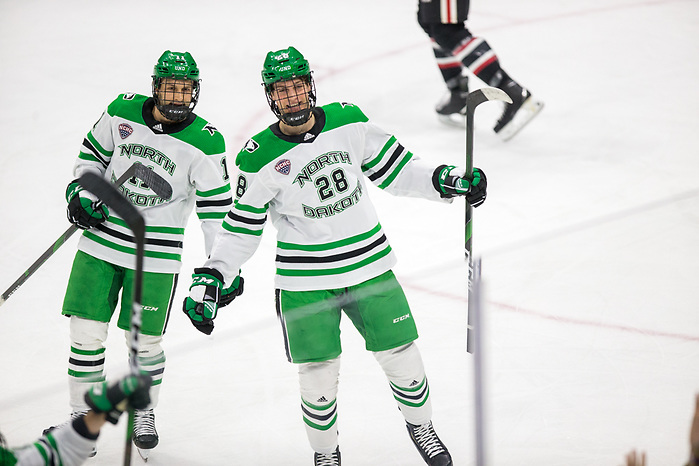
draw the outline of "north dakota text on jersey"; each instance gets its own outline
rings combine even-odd
[[[329,217],[336,214],[341,213],[350,207],[358,203],[363,192],[360,184],[358,180],[356,189],[349,195],[339,200],[332,204],[318,207],[312,207],[302,204],[305,217],[319,219],[325,217]]]
[[[140,144],[123,144],[118,146],[121,151],[119,155],[124,155],[130,159],[132,155],[149,159],[159,165],[172,176],[177,165],[169,159],[166,155],[154,148]]]

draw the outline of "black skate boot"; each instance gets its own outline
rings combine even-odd
[[[431,422],[427,423],[419,426],[407,423],[407,428],[411,439],[421,455],[426,464],[433,466],[453,466],[451,457],[446,447],[441,441],[434,430]]]
[[[149,409],[145,410],[135,410],[134,422],[133,443],[138,449],[139,454],[143,459],[147,461],[150,450],[154,448],[158,445],[159,439],[158,434],[155,428],[155,418],[153,409]]]
[[[448,125],[464,127],[465,123],[466,99],[469,92],[467,76],[459,76],[454,87],[450,87],[449,91],[442,100],[437,105],[435,109],[438,115],[439,120]]]
[[[314,453],[314,466],[341,466],[341,455],[338,446],[333,453],[329,454]]]
[[[499,134],[503,139],[507,140],[511,138],[539,113],[543,106],[543,102],[537,99],[533,98],[531,92],[514,81],[503,70],[501,82],[497,87],[503,90],[512,100],[512,104],[506,104],[503,113],[494,128],[494,132]]]

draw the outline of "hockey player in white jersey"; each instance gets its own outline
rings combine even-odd
[[[109,214],[108,207],[95,203],[96,199],[79,185],[76,179],[87,172],[94,172],[114,181],[134,163],[141,163],[167,180],[174,190],[170,199],[160,199],[139,179],[133,178],[120,186],[120,190],[140,210],[146,225],[142,304],[143,314],[138,357],[141,369],[152,377],[151,405],[135,413],[134,444],[143,451],[154,448],[158,442],[153,408],[157,405],[166,359],[161,344],[168,320],[180,268],[185,226],[193,209],[199,218],[205,239],[205,252],[208,257],[215,234],[232,203],[224,139],[215,127],[193,112],[199,96],[200,83],[198,66],[189,52],[172,52],[168,50],[157,60],[152,77],[152,96],[126,93],[118,96],[106,109],[84,140],[73,171],[75,179],[67,188],[68,218],[72,223],[85,230],[79,241],[61,313],[70,317],[70,356],[68,369],[71,407],[74,416],[78,416],[87,409],[82,395],[91,385],[104,380],[105,348],[109,323],[117,307],[117,326],[125,331],[128,346],[135,262],[135,241],[124,221]],[[229,301],[243,291],[240,277],[226,293]],[[201,332],[210,333],[212,327],[193,322]]]
[[[129,375],[109,385],[105,382],[92,386],[84,395],[85,404],[90,408],[87,412],[72,419],[46,433],[34,443],[19,448],[11,449],[5,445],[2,435],[0,435],[0,466],[75,466],[83,464],[94,450],[96,441],[103,425],[108,422],[116,425],[122,413],[127,407],[144,408],[150,403],[149,392],[152,379],[147,375],[135,375]]]
[[[463,177],[463,171],[453,166],[424,164],[387,132],[372,124],[357,106],[345,102],[316,107],[316,91],[308,61],[293,47],[267,54],[261,75],[269,105],[279,121],[251,138],[235,159],[240,172],[235,185],[235,202],[215,240],[209,260],[194,272],[190,295],[184,301],[184,312],[206,321],[216,317],[218,296],[257,249],[268,216],[277,230],[276,305],[289,361],[298,365],[302,414],[316,465],[340,465],[337,392],[340,363],[340,313],[347,314],[387,375],[389,386],[406,421],[408,433],[428,465],[452,465],[450,454],[432,427],[430,394],[422,360],[416,344],[417,329],[404,294],[391,269],[396,261],[367,192],[366,179],[394,195],[419,197],[449,203],[452,197],[462,195],[476,207],[487,197],[485,173],[475,168],[473,182]]]

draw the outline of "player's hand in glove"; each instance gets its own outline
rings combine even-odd
[[[244,290],[244,281],[243,277],[239,274],[234,280],[230,287],[223,289],[219,301],[219,308],[223,307],[231,303],[234,299],[242,294]]]
[[[79,228],[87,230],[103,222],[108,218],[109,214],[107,206],[98,202],[97,197],[87,191],[79,184],[77,180],[73,180],[68,186],[66,192],[66,199],[68,203],[67,212],[68,220]]]
[[[122,412],[130,406],[136,409],[145,409],[150,402],[150,396],[149,391],[152,381],[151,377],[147,375],[142,374],[137,376],[129,375],[110,385],[105,382],[95,385],[85,393],[84,399],[88,406],[96,413],[106,413],[106,420],[114,424],[116,424]]]
[[[433,176],[433,185],[440,194],[442,198],[451,198],[457,196],[465,196],[468,203],[474,207],[478,207],[485,201],[487,193],[487,180],[484,172],[477,168],[473,168],[473,178],[469,183],[469,180],[463,176],[463,170],[458,169],[454,166],[441,165],[435,169]]]
[[[211,268],[195,268],[192,277],[192,284],[190,287],[190,295],[184,299],[183,310],[197,330],[208,335],[212,333],[214,326],[213,319],[216,317],[223,286],[223,275],[218,271]]]

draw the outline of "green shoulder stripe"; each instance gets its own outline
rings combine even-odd
[[[110,116],[117,116],[141,124],[145,125],[142,114],[143,103],[149,98],[139,94],[120,94],[109,106],[107,110]]]
[[[282,140],[273,133],[269,127],[247,141],[245,146],[238,154],[235,162],[241,171],[248,173],[256,173],[263,167],[296,146],[297,144]]]
[[[332,130],[342,126],[354,123],[367,122],[368,118],[363,113],[359,107],[353,104],[347,103],[340,103],[336,102],[320,107],[324,110],[326,117],[326,123],[323,132]]]
[[[218,130],[206,120],[197,115],[195,120],[183,130],[177,133],[171,134],[171,136],[191,145],[195,147],[207,155],[215,155],[225,153],[225,143],[224,138]]]

